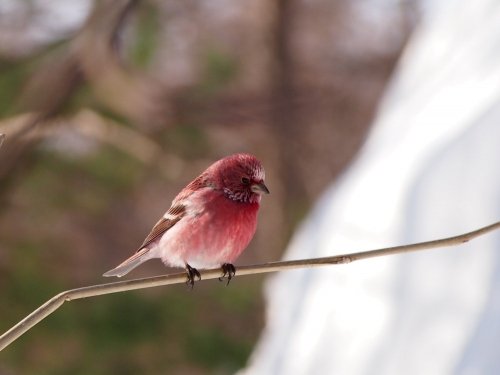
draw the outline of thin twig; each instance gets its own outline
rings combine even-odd
[[[0,148],[1,148],[5,138],[5,134],[0,133]]]
[[[237,268],[238,276],[257,274],[303,268],[308,268],[326,265],[345,264],[360,260],[377,257],[457,245],[464,243],[500,228],[500,222],[495,223],[471,232],[448,238],[400,246],[320,258],[273,262],[248,266],[241,266]],[[5,333],[0,338],[0,351],[6,347],[23,334],[46,317],[58,309],[64,302],[79,299],[107,294],[160,286],[183,283],[187,281],[186,273],[177,273],[153,277],[102,284],[74,289],[62,292],[49,300]],[[222,269],[211,269],[200,272],[203,280],[214,279],[222,276]]]

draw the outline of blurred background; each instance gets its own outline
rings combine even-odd
[[[0,0],[0,132],[7,135],[0,154],[0,331],[5,331],[39,305],[62,290],[104,282],[101,274],[129,256],[170,204],[175,193],[213,161],[230,153],[244,151],[257,155],[264,163],[271,195],[264,198],[257,235],[238,263],[245,264],[279,260],[293,231],[322,191],[336,178],[361,147],[383,91],[409,35],[418,21],[423,4],[409,0],[324,0],[180,1]],[[264,324],[263,276],[237,278],[228,288],[214,281],[198,283],[192,293],[183,285],[125,293],[72,302],[42,322],[0,354],[0,374],[157,374],[230,374],[245,366]],[[130,277],[143,277],[166,272],[161,262],[149,262],[135,271]]]

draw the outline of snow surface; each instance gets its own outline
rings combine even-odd
[[[380,110],[369,138],[358,158],[340,179],[326,191],[289,246],[284,259],[317,257],[447,237],[484,226],[500,219],[500,5],[497,0],[445,1],[429,11],[409,42]],[[283,272],[270,279],[266,289],[268,305],[267,325],[247,367],[241,374],[499,374],[500,368],[500,233],[493,233],[458,247],[375,259],[341,266]]]

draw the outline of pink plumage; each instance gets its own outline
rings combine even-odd
[[[189,284],[193,285],[195,276],[199,277],[198,269],[221,267],[229,281],[236,271],[232,264],[247,246],[255,233],[257,222],[257,215],[260,204],[261,194],[269,192],[264,183],[265,173],[260,161],[250,154],[235,154],[219,160],[206,169],[203,173],[191,182],[175,197],[170,208],[156,224],[136,253],[115,268],[105,273],[104,276],[123,276],[142,263],[153,258],[161,258],[166,265],[186,268]]]

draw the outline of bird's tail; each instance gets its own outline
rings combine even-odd
[[[102,276],[109,277],[113,276],[120,277],[125,275],[138,266],[151,258],[150,249],[144,248],[137,252],[113,269],[106,272]]]

